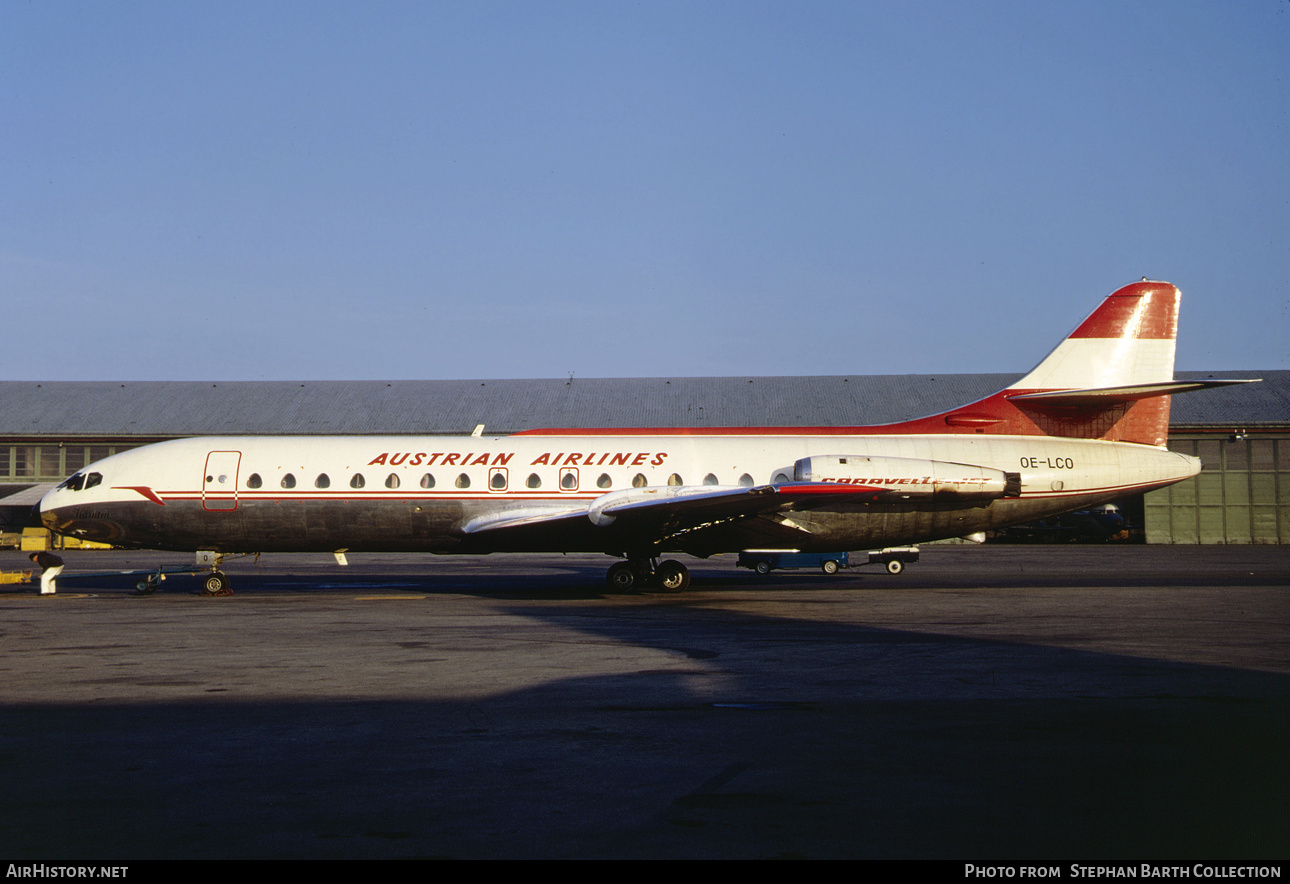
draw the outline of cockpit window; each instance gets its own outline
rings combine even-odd
[[[85,474],[78,472],[67,479],[60,483],[59,488],[66,488],[75,491],[80,491],[84,486]]]
[[[96,472],[90,472],[86,477],[84,486],[85,490],[95,486],[102,482],[102,475]]]

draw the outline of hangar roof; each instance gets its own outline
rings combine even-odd
[[[465,434],[481,422],[490,436],[534,428],[876,425],[933,414],[979,399],[1007,386],[1019,376],[1001,374],[786,377],[373,381],[145,382],[0,382],[0,437],[162,437],[215,434]],[[1290,426],[1290,371],[1178,372],[1178,378],[1263,378],[1263,383],[1185,394],[1174,398],[1172,426]]]

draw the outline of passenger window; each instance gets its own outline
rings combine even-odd
[[[250,489],[259,489],[262,485],[262,479],[258,473],[252,473],[247,479],[246,486]]]
[[[463,472],[456,478],[456,488],[465,489],[469,488],[471,484],[469,476]]]
[[[638,488],[647,486],[648,482],[644,474],[639,473],[634,476],[632,482],[632,486]]]
[[[421,477],[420,484],[421,488],[426,489],[433,489],[435,486],[435,480],[432,474],[426,473]]]
[[[315,482],[315,486],[320,489],[324,489],[329,488],[330,482],[328,475],[324,473],[318,475]]]
[[[745,473],[739,477],[738,484],[742,487],[753,487],[754,481],[749,474]]]
[[[578,473],[574,470],[570,469],[562,473],[560,481],[560,487],[564,490],[576,490],[578,486]]]
[[[674,473],[669,476],[667,483],[670,486],[679,486],[684,484],[679,474]]]
[[[362,474],[356,474],[351,478],[350,485],[351,488],[358,489],[365,487],[365,480]]]
[[[607,489],[611,487],[612,481],[608,474],[601,474],[597,480],[597,487],[603,489]]]
[[[507,479],[505,473],[499,470],[500,471],[494,472],[490,480],[490,485],[493,490],[505,490],[507,485]]]
[[[385,481],[385,486],[390,489],[396,489],[400,487],[400,480],[398,475],[391,472]]]
[[[282,477],[280,484],[283,489],[293,489],[296,485],[296,480],[293,474],[287,473]]]
[[[717,477],[713,473],[708,473],[703,480],[703,485],[717,485],[718,483]]]
[[[526,481],[526,487],[533,489],[537,489],[541,487],[541,478],[535,473],[529,475]]]
[[[776,474],[772,480],[772,484],[781,484],[789,482],[789,477],[785,474],[781,472]]]

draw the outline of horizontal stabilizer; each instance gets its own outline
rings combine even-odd
[[[1005,396],[1012,401],[1026,401],[1040,405],[1105,407],[1116,403],[1127,402],[1158,396],[1164,396],[1238,384],[1255,383],[1261,379],[1215,379],[1196,381],[1176,381],[1101,388],[1051,391],[1014,394]]]

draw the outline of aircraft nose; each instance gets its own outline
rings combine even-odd
[[[54,530],[58,520],[55,510],[56,504],[53,499],[57,496],[58,488],[46,493],[33,509],[46,529]]]

